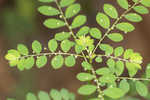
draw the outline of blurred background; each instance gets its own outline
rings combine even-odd
[[[56,71],[52,69],[49,62],[45,67],[40,69],[34,68],[31,70],[21,72],[15,68],[10,68],[7,61],[4,58],[5,53],[6,55],[8,49],[16,48],[17,44],[22,43],[26,45],[31,48],[31,44],[33,40],[38,40],[45,46],[47,46],[47,41],[53,37],[56,30],[52,30],[45,28],[42,24],[46,17],[41,15],[37,11],[37,6],[43,5],[36,0],[0,0],[0,100],[6,100],[6,97],[13,97],[18,99],[16,100],[24,100],[26,92],[32,92],[36,93],[41,90],[48,92],[51,88],[61,89],[62,88],[66,88],[73,92],[77,95],[77,100],[83,99],[76,93],[77,89],[81,84],[76,78],[76,74],[81,71],[80,63],[81,61],[79,60],[75,67],[69,69],[64,67],[61,69]],[[118,44],[114,44],[106,38],[104,42],[109,42],[115,47],[121,45],[125,48],[133,48],[136,52],[140,52],[144,58],[143,69],[150,61],[150,14],[143,16],[143,21],[139,23],[134,23],[136,30],[131,33],[125,34],[125,40]],[[119,7],[116,2],[116,0],[77,0],[77,2],[81,4],[82,8],[82,13],[88,16],[88,25],[92,27],[97,26],[104,32],[107,31],[100,28],[95,21],[95,17],[98,11],[102,11],[102,7],[104,3],[110,3],[114,5],[118,10],[120,14],[124,10],[119,9]],[[139,76],[140,75],[143,71],[139,72]],[[133,3],[130,1],[131,5]],[[101,66],[100,64],[96,66]]]

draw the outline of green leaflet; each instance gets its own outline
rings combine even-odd
[[[123,58],[125,59],[129,59],[131,55],[132,53],[133,55],[133,50],[132,49],[129,49],[125,50]]]
[[[51,19],[48,19],[44,21],[44,25],[48,28],[53,29],[59,28],[65,26],[65,22],[61,20],[53,18],[49,18]]]
[[[107,74],[105,74],[99,78],[99,81],[102,83],[113,84],[111,83],[115,82],[116,78],[115,75],[113,75],[109,73]]]
[[[38,0],[41,2],[48,2],[49,3],[55,1],[53,0]]]
[[[124,69],[124,63],[122,61],[118,61],[116,62],[115,71],[116,75],[119,76],[123,73]]]
[[[113,49],[110,45],[106,44],[100,44],[99,46],[101,50],[105,51],[106,56],[107,55],[111,55],[113,53]]]
[[[139,95],[144,97],[148,95],[148,89],[145,84],[139,81],[136,81],[136,85],[135,83],[136,89]]]
[[[40,6],[38,9],[39,12],[44,15],[49,16],[54,16],[60,14],[59,10],[56,9],[56,8],[49,6]]]
[[[61,48],[64,52],[68,52],[71,48],[72,47],[74,46],[74,42],[72,42],[68,40],[63,40],[61,43]]]
[[[80,10],[81,9],[80,4],[76,3],[78,4],[73,4],[69,6],[66,10],[65,15],[66,18],[70,18],[78,14]]]
[[[105,13],[112,18],[114,18],[114,19],[118,18],[118,13],[115,7],[109,4],[104,4],[104,7],[103,8]]]
[[[114,52],[114,56],[117,57],[122,55],[124,51],[123,47],[119,46],[120,47],[115,48]]]
[[[52,98],[54,100],[61,100],[62,98],[61,94],[58,90],[54,89],[52,89],[49,94]]]
[[[41,57],[37,57],[36,64],[38,68],[40,68],[44,66],[45,64],[46,66],[47,61],[47,57],[45,56],[39,56]]]
[[[48,47],[51,52],[55,52],[58,46],[58,44],[56,40],[55,39],[51,39],[50,41],[49,39],[48,46]]]
[[[81,65],[83,65],[81,66],[87,70],[91,70],[92,66],[92,65],[85,61],[83,61]]]
[[[49,94],[43,91],[40,91],[38,94],[39,99],[42,100],[50,100]]]
[[[125,18],[130,21],[133,22],[138,22],[142,21],[142,17],[139,15],[135,13],[129,13],[125,15]]]
[[[83,47],[77,44],[75,46],[75,51],[78,55],[79,54],[82,52],[83,48]]]
[[[88,34],[90,28],[88,26],[84,26],[81,28],[80,29],[77,33],[76,36],[81,37],[79,36],[84,36]]]
[[[150,0],[142,0],[141,3],[142,4],[147,7],[150,7]]]
[[[119,42],[123,40],[123,36],[119,33],[110,33],[112,34],[108,34],[107,37],[113,41],[115,42]]]
[[[62,66],[64,62],[64,58],[60,55],[55,56],[51,61],[51,64],[54,69],[60,69]],[[58,64],[58,62],[59,62],[59,63]]]
[[[60,2],[60,6],[63,7],[69,6],[70,5],[76,1],[74,0],[61,0]]]
[[[108,88],[104,90],[104,94],[109,97],[115,99],[117,99],[124,96],[124,94],[123,90],[122,90],[119,88]]]
[[[21,59],[21,61],[20,59],[17,65],[17,68],[21,71],[23,71],[25,68],[25,59]]]
[[[110,70],[109,69],[104,67],[105,68],[100,68],[96,70],[96,74],[101,75],[103,75],[110,74]]]
[[[71,24],[72,29],[79,27],[86,23],[87,19],[86,16],[82,15],[77,15],[79,16],[75,17],[72,23],[72,26]]]
[[[110,27],[110,20],[107,15],[106,15],[102,13],[98,13],[96,16],[96,20],[99,25],[104,28],[107,29]]]
[[[146,78],[150,78],[150,64],[148,64],[146,68]]]
[[[119,86],[119,88],[123,90],[123,92],[127,93],[130,89],[130,86],[128,82],[126,81],[128,80],[121,80]]]
[[[18,52],[23,55],[28,55],[29,54],[29,50],[28,49],[25,45],[21,44],[18,44],[17,47]]]
[[[58,41],[66,40],[66,39],[70,38],[71,34],[68,32],[59,32],[61,33],[56,33],[55,35],[55,39]]]
[[[93,38],[100,39],[102,35],[101,31],[97,28],[91,28],[90,30],[90,34]]]
[[[125,9],[128,9],[129,5],[128,6],[128,1],[126,0],[117,0],[117,2],[120,6],[121,7]]]
[[[68,67],[73,67],[75,65],[76,61],[75,57],[73,56],[69,56],[65,58],[65,65]]]
[[[136,5],[133,9],[140,14],[148,14],[149,12],[149,10],[145,7],[141,5],[137,6]]]
[[[31,69],[33,67],[35,62],[34,57],[28,57],[25,61],[25,69]]]
[[[84,85],[82,86],[78,89],[78,93],[82,95],[90,95],[96,91],[96,86],[92,85]]]
[[[123,22],[116,25],[117,30],[118,29],[125,32],[125,33],[130,32],[132,32],[135,28],[132,24],[125,22]]]
[[[78,80],[83,81],[89,81],[94,79],[94,76],[89,73],[82,73],[84,72],[77,74],[77,76],[76,76]]]
[[[110,71],[114,73],[115,71],[115,64],[116,64],[114,60],[112,59],[108,59],[107,62],[106,61],[108,68],[109,66]]]
[[[136,64],[132,63],[126,62],[126,66],[130,77],[133,77],[137,72],[139,68],[140,70],[139,66],[136,66]]]
[[[95,58],[95,60],[97,63],[101,63],[103,59],[101,59],[103,58],[99,56]]]
[[[37,100],[37,97],[32,93],[28,93],[26,96],[26,100]]]
[[[32,43],[32,48],[33,52],[37,53],[38,55],[42,50],[42,46],[40,42],[36,40],[35,39]]]

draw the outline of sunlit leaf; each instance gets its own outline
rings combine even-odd
[[[39,54],[42,50],[42,46],[40,42],[36,40],[35,39],[32,43],[32,49],[35,53]]]
[[[51,61],[51,64],[54,69],[58,69],[61,68],[64,62],[64,58],[60,55],[55,56]],[[59,62],[59,63],[58,64],[58,62]]]
[[[135,13],[128,13],[130,14],[126,14],[125,17],[126,19],[132,22],[138,22],[142,21],[142,17],[139,15]]]
[[[115,42],[119,42],[123,40],[123,36],[119,33],[112,33],[107,35],[109,39],[110,39]]]
[[[148,14],[149,12],[149,10],[145,7],[141,5],[137,6],[136,5],[133,9],[137,12],[141,14]]]
[[[102,35],[100,30],[97,28],[91,28],[90,30],[90,34],[93,38],[100,39]]]
[[[48,47],[51,52],[55,52],[58,46],[57,41],[55,39],[51,39],[50,41],[49,39],[48,46]]]
[[[135,83],[136,89],[139,95],[144,97],[148,95],[148,90],[147,86],[143,83],[139,81],[136,81],[136,85]]]
[[[76,74],[78,75],[76,76],[78,80],[83,81],[89,81],[94,79],[94,76],[89,73],[78,73],[80,74]]]
[[[128,9],[129,5],[128,6],[128,1],[126,0],[117,0],[117,2],[122,8],[127,9]]]
[[[20,54],[24,55],[28,55],[29,54],[29,50],[28,49],[25,45],[21,44],[18,44],[17,49],[18,50]]]
[[[65,58],[65,65],[68,67],[73,67],[75,65],[76,61],[74,56],[69,56]]]
[[[38,68],[40,68],[44,66],[47,62],[47,57],[45,56],[39,56],[41,57],[37,57],[36,64]]]
[[[78,93],[82,95],[89,95],[95,92],[96,90],[96,86],[92,85],[85,85],[81,86],[78,90]]]
[[[60,2],[60,6],[63,7],[69,6],[70,5],[76,1],[74,0],[61,0]]]

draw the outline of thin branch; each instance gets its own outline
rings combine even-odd
[[[124,77],[115,77],[118,79],[122,79],[131,80],[135,81],[133,80],[138,81],[150,81],[150,79],[146,78],[136,78]]]
[[[114,23],[106,32],[97,44],[95,48],[96,49],[94,49],[92,54],[94,54],[96,50],[101,43],[110,32],[111,31],[113,30],[118,22],[129,12],[138,4],[143,0],[140,0],[137,2],[128,9],[118,18],[116,20]]]

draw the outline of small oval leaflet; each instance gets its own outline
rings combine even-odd
[[[116,47],[114,51],[114,56],[117,57],[122,55],[124,51],[123,47],[119,46],[120,47]]]
[[[119,88],[108,88],[104,90],[104,94],[109,97],[115,99],[117,99],[124,96],[124,94],[123,90],[122,90]]]
[[[133,22],[138,22],[142,21],[142,17],[139,15],[135,13],[129,13],[125,15],[125,18],[130,21]]]
[[[25,69],[31,69],[34,65],[35,62],[34,57],[28,57],[25,62],[25,67],[26,65]]]
[[[103,59],[101,59],[103,58],[99,56],[95,58],[95,60],[97,63],[101,63]]]
[[[125,22],[123,22],[116,25],[117,30],[118,29],[125,32],[125,33],[130,32],[132,32],[135,28],[132,24]]]
[[[32,49],[35,53],[39,54],[42,50],[42,46],[40,42],[36,40],[35,39],[32,43]]]
[[[91,70],[92,66],[92,65],[85,61],[83,61],[81,65],[82,65],[82,67],[88,70]]]
[[[130,90],[130,86],[128,82],[126,81],[128,80],[121,80],[120,84],[119,85],[120,90],[121,89],[126,93]]]
[[[45,66],[45,65],[47,62],[47,57],[45,56],[39,56],[41,57],[37,57],[36,64],[38,68],[40,68],[44,66]]]
[[[79,13],[80,9],[81,9],[80,4],[77,3],[77,4],[70,5],[66,10],[65,15],[66,18],[70,18],[74,16]]]
[[[32,93],[28,93],[26,96],[26,100],[37,100],[36,96]]]
[[[127,9],[128,9],[129,5],[127,0],[117,0],[117,2],[122,8]]]
[[[145,7],[141,5],[137,6],[136,5],[133,9],[140,14],[148,14],[149,12],[149,10]]]
[[[48,47],[51,52],[55,52],[58,46],[58,44],[56,40],[55,39],[51,39],[50,41],[49,39],[48,46]]]
[[[78,80],[83,81],[89,81],[94,79],[94,76],[89,73],[82,73],[84,72],[77,74],[77,76],[76,76]]]
[[[86,16],[82,15],[77,15],[79,16],[75,17],[72,23],[71,28],[73,29],[81,26],[86,23],[87,20]]]
[[[123,73],[124,69],[124,63],[122,61],[118,61],[116,62],[115,71],[116,75],[119,76]]]
[[[69,32],[59,32],[61,33],[57,33],[55,34],[55,38],[57,41],[61,41],[69,38],[71,35]]]
[[[62,55],[58,55],[56,56],[51,60],[51,64],[54,69],[58,69],[62,67],[64,62],[64,57],[63,59]],[[58,64],[58,62],[59,62],[59,63]]]
[[[99,25],[105,29],[108,29],[110,26],[110,20],[107,15],[106,15],[102,13],[98,13],[96,17],[96,20]]]
[[[148,90],[145,84],[139,81],[137,81],[135,85],[136,87],[136,89],[139,95],[144,97],[148,95]]]
[[[38,9],[39,12],[44,15],[49,16],[54,16],[60,14],[59,10],[56,9],[56,8],[49,6],[40,6]]]
[[[109,39],[115,42],[119,42],[123,40],[123,36],[119,33],[112,33],[107,35]]]
[[[42,100],[50,100],[49,94],[43,91],[40,91],[38,94],[39,99]]]
[[[90,28],[88,26],[84,26],[81,28],[80,29],[77,33],[76,36],[80,37],[78,36],[84,36],[88,34]]]
[[[101,75],[110,74],[110,70],[109,69],[104,67],[105,68],[100,68],[96,70],[96,74]]]
[[[78,93],[82,95],[89,95],[95,92],[96,90],[96,86],[92,85],[85,85],[81,86],[78,90]]]
[[[114,19],[118,18],[118,13],[115,7],[109,4],[104,4],[104,7],[103,8],[105,13],[112,18],[114,18]]]
[[[93,38],[100,39],[102,35],[100,30],[97,28],[91,28],[90,30],[90,34]]]
[[[112,46],[111,46],[107,44],[100,44],[99,46],[101,50],[105,51],[106,56],[107,55],[111,55],[113,53],[113,49]]]
[[[51,19],[48,19],[44,21],[44,25],[48,28],[53,29],[59,28],[65,26],[65,22],[61,20],[53,18],[49,18]]]
[[[17,47],[18,52],[23,55],[28,55],[29,53],[29,51],[27,47],[23,44],[18,44]]]
[[[49,3],[55,1],[53,0],[38,0],[41,2],[48,2]]]
[[[65,65],[68,67],[73,67],[75,65],[76,61],[75,57],[73,56],[69,56],[65,58]]]
[[[71,47],[75,46],[74,45],[74,42],[67,40],[63,40],[61,43],[61,47],[62,51],[67,52],[71,49]]]
[[[61,100],[62,98],[61,94],[58,90],[54,89],[52,89],[49,94],[52,98],[54,100]]]
[[[70,5],[76,1],[74,0],[61,0],[60,2],[60,6],[63,7],[69,6]]]

